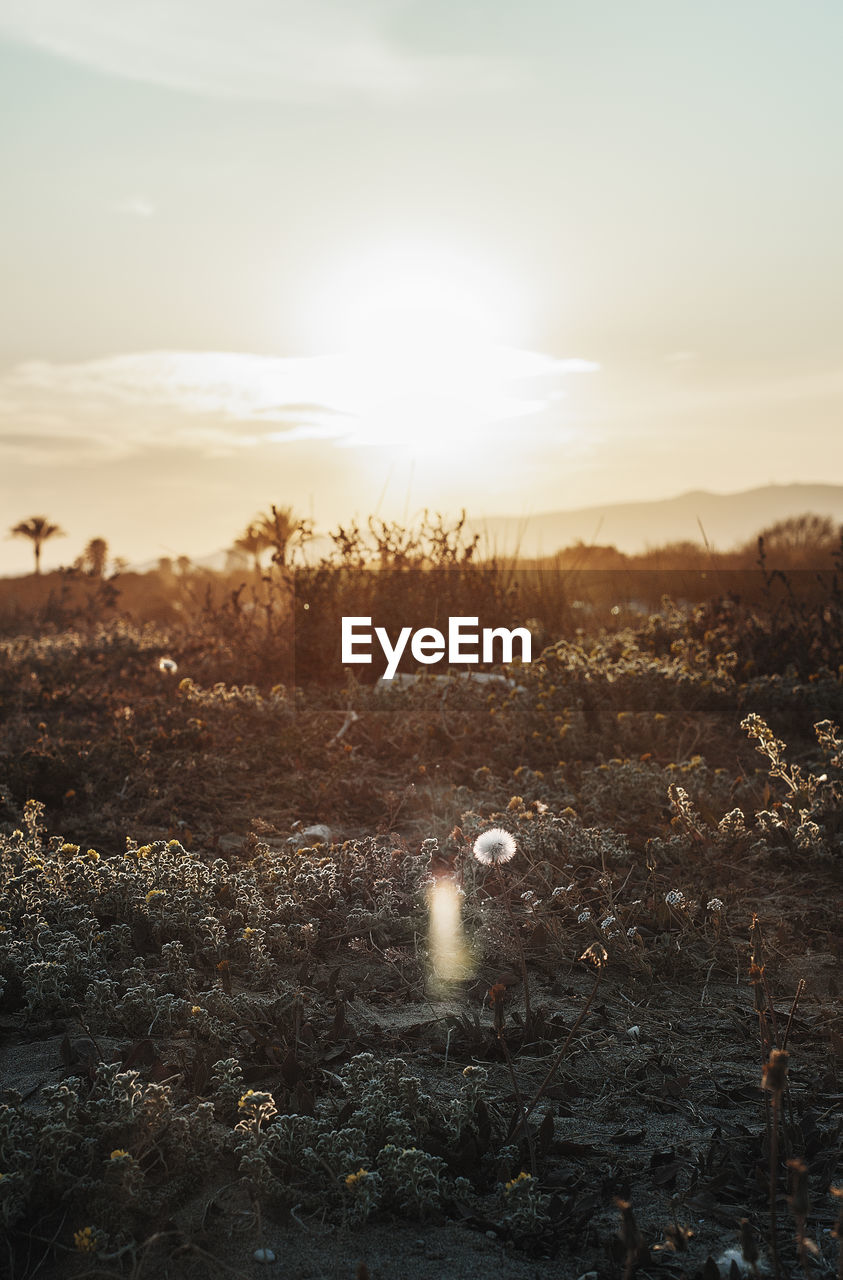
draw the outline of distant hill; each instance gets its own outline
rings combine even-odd
[[[724,551],[746,541],[778,520],[808,512],[828,517],[843,525],[843,485],[794,484],[790,485],[770,485],[730,494],[717,494],[700,490],[663,500],[604,504],[521,517],[507,516],[468,520],[467,525],[472,535],[479,532],[483,551],[529,556],[548,555],[578,541],[611,545],[631,554],[671,542],[684,541],[703,542],[700,524],[711,547]]]
[[[729,550],[781,519],[809,512],[843,523],[843,485],[769,485],[732,494],[718,494],[700,490],[661,500],[598,505],[526,516],[506,516],[469,519],[465,525],[470,537],[479,532],[481,553],[518,554],[529,557],[549,554],[578,542],[612,545],[629,554],[677,541],[703,542],[701,524],[710,547],[723,551]],[[223,570],[228,553],[221,549],[192,561],[196,567]],[[332,543],[322,531],[308,545],[308,558],[312,562],[331,551]],[[141,573],[156,569],[158,560],[130,565],[132,571]]]

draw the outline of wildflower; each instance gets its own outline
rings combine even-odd
[[[124,1149],[118,1148],[111,1151],[109,1159],[112,1161],[118,1160],[129,1156],[129,1152]]]
[[[608,961],[608,954],[603,946],[598,943],[592,943],[584,952],[580,957],[580,960],[588,962],[594,965],[597,969],[601,969]]]
[[[685,902],[685,898],[683,892],[677,889],[668,892],[665,896],[665,901],[669,906],[678,907],[682,907]]]
[[[146,903],[149,904],[166,895],[166,891],[161,889],[151,889],[145,896]]]
[[[92,848],[89,848],[86,855],[89,861],[96,862],[100,861],[100,855],[97,851]]]
[[[508,1194],[510,1192],[521,1183],[528,1181],[532,1181],[532,1177],[524,1171],[521,1171],[516,1177],[505,1184],[505,1190]]]
[[[95,1233],[92,1227],[88,1226],[79,1230],[74,1233],[74,1244],[77,1250],[81,1252],[94,1252],[97,1246]]]
[[[345,1179],[345,1184],[349,1189],[353,1189],[358,1184],[370,1176],[368,1171],[361,1167],[357,1172],[347,1175]]]
[[[627,930],[627,935],[630,939],[634,939],[638,934],[638,930],[636,926],[630,926]]]
[[[613,915],[609,915],[602,921],[600,927],[602,931],[608,930],[616,921],[616,917]]]
[[[168,657],[161,657],[159,660],[158,667],[160,672],[170,675],[175,675],[178,669],[177,665],[174,660]]]
[[[516,842],[510,833],[500,828],[493,828],[479,835],[472,849],[474,856],[482,865],[495,865],[505,863],[511,860],[516,852]]]
[[[589,922],[592,918],[592,914],[590,910],[586,909],[579,914],[576,921],[580,924],[584,924]]]
[[[190,1011],[191,1015],[197,1016],[203,1012],[201,1006],[196,1005],[192,1005]]]
[[[718,913],[722,912],[724,904],[720,899],[715,897],[708,901],[707,906],[707,910],[711,912]]]

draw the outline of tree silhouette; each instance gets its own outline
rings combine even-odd
[[[817,561],[830,558],[840,545],[843,526],[837,526],[830,517],[809,513],[784,518],[762,530],[756,540],[758,546],[763,548],[763,553],[788,562],[790,566],[808,565]]]
[[[35,562],[35,573],[40,575],[41,569],[40,565],[41,549],[43,543],[53,536],[66,536],[63,530],[57,525],[53,524],[44,516],[33,516],[11,528],[10,532],[12,536],[26,537],[33,543]]]
[[[108,545],[105,539],[97,537],[89,541],[76,563],[77,567],[92,577],[101,578],[105,576],[105,572],[108,553]]]
[[[273,504],[269,515],[262,513],[257,517],[256,523],[259,531],[266,537],[268,546],[273,548],[272,557],[273,562],[282,566],[286,563],[288,549],[297,539],[300,545],[312,537],[312,524],[309,520],[296,516],[291,506],[277,507]]]
[[[286,564],[288,548],[294,540],[305,541],[311,534],[311,525],[309,521],[296,516],[291,507],[278,507],[272,504],[269,514],[261,512],[252,520],[243,534],[234,541],[232,550],[253,557],[255,573],[260,573],[262,552],[272,549],[272,562],[282,567]]]
[[[235,540],[233,547],[237,550],[253,558],[255,573],[260,572],[261,566],[260,558],[262,553],[268,546],[272,545],[268,535],[261,527],[260,521],[253,521],[247,528],[242,535]]]

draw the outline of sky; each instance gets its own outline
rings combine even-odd
[[[288,505],[326,530],[352,518],[414,519],[423,508],[482,517],[667,497],[696,488],[728,493],[767,483],[843,483],[843,236],[842,78],[843,6],[831,0],[450,0],[0,0],[0,295],[0,524],[44,513],[68,534],[44,546],[44,567],[70,562],[95,535],[133,563],[167,555],[199,556],[230,544],[258,510]],[[32,547],[0,533],[0,575],[29,571]]]

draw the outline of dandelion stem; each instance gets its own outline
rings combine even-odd
[[[513,914],[509,897],[509,889],[501,874],[500,867],[496,867],[499,882],[501,886],[504,905],[514,934],[519,957],[524,992],[525,1008],[525,1031],[528,1036],[532,1035],[533,1026],[529,985],[525,955],[521,935]]]

